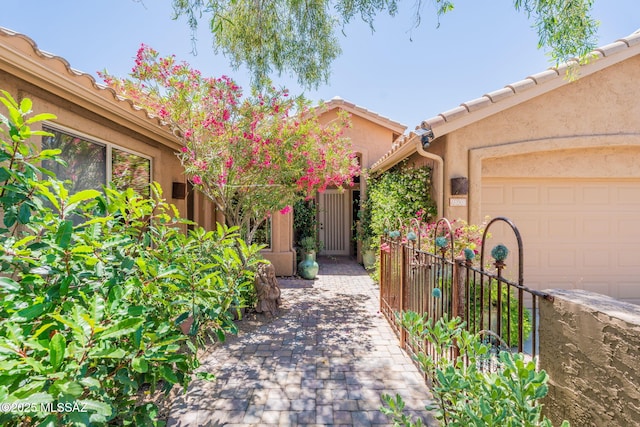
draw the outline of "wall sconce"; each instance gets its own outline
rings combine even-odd
[[[186,183],[182,182],[173,182],[172,185],[172,198],[174,199],[178,199],[182,200],[186,198]]]
[[[456,177],[450,179],[451,187],[451,195],[468,195],[468,178],[464,177]]]

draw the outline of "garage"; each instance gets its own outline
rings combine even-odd
[[[481,207],[483,215],[508,217],[514,221],[521,233],[525,245],[524,260],[525,285],[535,289],[559,288],[570,289],[579,288],[605,294],[630,302],[639,303],[640,277],[640,226],[638,222],[640,209],[640,179],[607,179],[525,178],[509,177],[505,178],[483,178],[481,195]],[[491,240],[510,239],[497,228]]]

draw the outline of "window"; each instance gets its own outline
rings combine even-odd
[[[263,222],[258,228],[254,236],[253,243],[262,245],[266,245],[266,249],[271,249],[271,217]]]
[[[87,189],[100,189],[108,182],[112,182],[120,190],[132,188],[140,194],[148,197],[150,193],[149,185],[151,181],[151,159],[125,150],[107,143],[95,142],[68,132],[46,127],[42,129],[54,135],[43,137],[42,149],[61,149],[60,157],[67,163],[66,167],[51,160],[43,161],[43,167],[55,172],[58,179],[71,181],[70,194]]]

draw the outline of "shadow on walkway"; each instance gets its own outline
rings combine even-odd
[[[421,376],[407,355],[399,348],[397,339],[379,311],[378,289],[361,266],[350,260],[338,258],[319,258],[321,268],[318,279],[311,281],[299,279],[279,279],[283,295],[282,313],[276,318],[217,347],[204,360],[201,369],[217,375],[213,382],[193,381],[187,393],[174,401],[168,426],[272,426],[351,425],[356,426],[391,425],[390,420],[379,411],[382,393],[400,394],[411,409],[431,425],[436,425],[424,408],[430,396]]]

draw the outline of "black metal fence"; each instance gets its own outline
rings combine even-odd
[[[456,231],[448,219],[441,219],[434,225],[422,224],[414,220],[409,224],[387,232],[381,239],[380,268],[380,292],[381,312],[386,316],[399,338],[402,346],[414,352],[422,351],[435,357],[429,343],[412,344],[407,339],[407,333],[396,322],[396,312],[413,311],[437,321],[445,314],[450,318],[461,317],[466,323],[467,329],[484,337],[495,346],[536,356],[538,352],[537,336],[538,330],[538,298],[552,299],[550,295],[526,287],[523,283],[523,247],[520,232],[510,219],[499,217],[489,221],[484,230],[478,259],[475,251],[456,244]],[[501,244],[494,246],[490,253],[492,261],[485,257],[487,238],[490,228],[497,222],[506,223],[515,236],[517,244],[517,265],[512,265],[517,271],[517,279],[507,279],[504,275],[509,248]],[[415,345],[425,347],[411,348]]]

